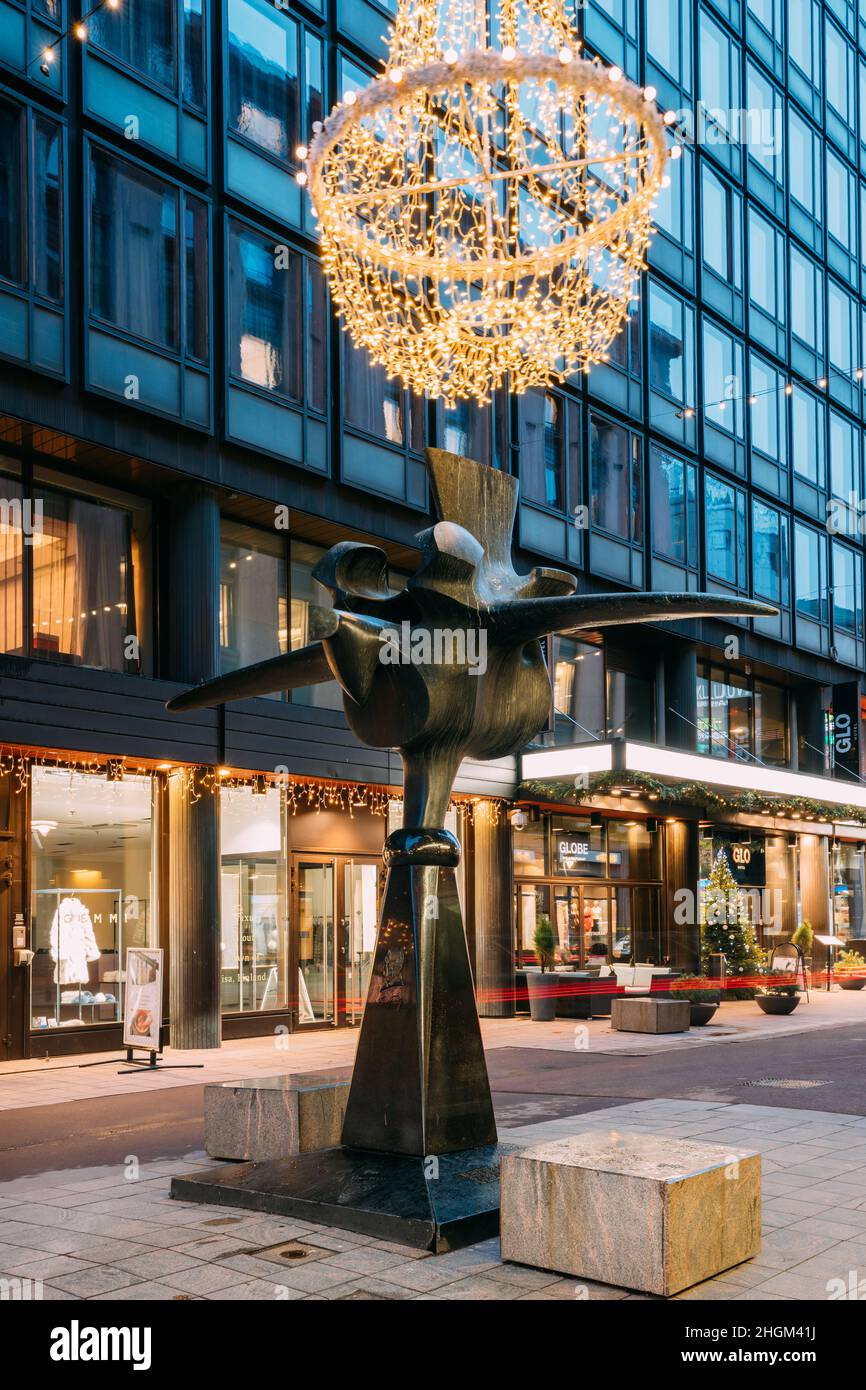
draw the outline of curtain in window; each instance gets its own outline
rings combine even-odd
[[[64,656],[76,663],[104,669],[129,670],[125,652],[126,639],[135,634],[135,612],[129,600],[133,587],[129,516],[122,510],[60,494],[46,493],[42,498],[44,512],[41,538],[33,549],[33,645],[37,654]]]
[[[404,444],[404,391],[396,379],[388,380],[383,367],[372,364],[365,350],[356,347],[344,336],[343,374],[344,414],[348,423],[395,444]]]
[[[92,157],[91,192],[91,293],[93,310],[99,317],[152,343],[176,351],[178,347],[178,264],[177,191],[141,170],[95,151]]]
[[[0,477],[0,651],[11,653],[23,653],[23,560],[22,489],[20,483],[10,478]]]

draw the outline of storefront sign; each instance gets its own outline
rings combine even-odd
[[[744,867],[749,865],[751,861],[751,849],[748,845],[735,844],[732,848],[732,857],[733,863],[740,867]]]
[[[162,1013],[162,990],[163,950],[155,948],[128,948],[126,955],[126,981],[123,1030],[124,1046],[159,1051]]]
[[[834,765],[836,769],[841,769],[855,779],[860,778],[860,687],[858,681],[849,681],[833,686],[833,709]]]

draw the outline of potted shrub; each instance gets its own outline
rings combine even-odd
[[[866,959],[858,952],[854,950],[849,950],[841,953],[834,966],[833,975],[835,982],[839,984],[841,988],[848,990],[861,990],[866,984]]]
[[[759,1007],[764,1013],[774,1015],[786,1015],[792,1013],[800,1002],[799,987],[794,985],[781,984],[770,984],[760,990],[755,997]]]
[[[791,944],[798,947],[803,957],[806,971],[811,973],[812,963],[812,953],[814,937],[814,932],[809,920],[805,918],[793,933],[791,939]]]
[[[705,1026],[713,1017],[720,1003],[720,991],[716,988],[708,987],[708,982],[700,976],[686,976],[675,985],[671,992],[672,999],[688,1001],[690,1005],[690,1026]]]
[[[534,950],[540,970],[526,970],[527,987],[530,1015],[533,1021],[554,1021],[556,1014],[558,984],[553,970],[556,946],[554,934],[549,918],[542,915],[538,920],[534,934]]]

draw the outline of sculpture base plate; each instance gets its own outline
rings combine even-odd
[[[439,1254],[498,1235],[499,1226],[499,1160],[516,1146],[494,1144],[431,1158],[390,1154],[339,1147],[258,1163],[234,1163],[172,1179],[171,1196],[177,1199],[270,1213],[348,1230]]]

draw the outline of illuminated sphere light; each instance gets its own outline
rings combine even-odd
[[[558,0],[504,0],[499,9],[499,49],[490,48],[476,0],[400,0],[384,75],[335,108],[313,138],[303,171],[320,231],[322,259],[335,307],[355,343],[418,395],[485,402],[505,378],[514,393],[568,377],[606,359],[635,299],[651,228],[653,205],[665,177],[669,136],[656,105],[618,70],[579,58],[580,42]]]

